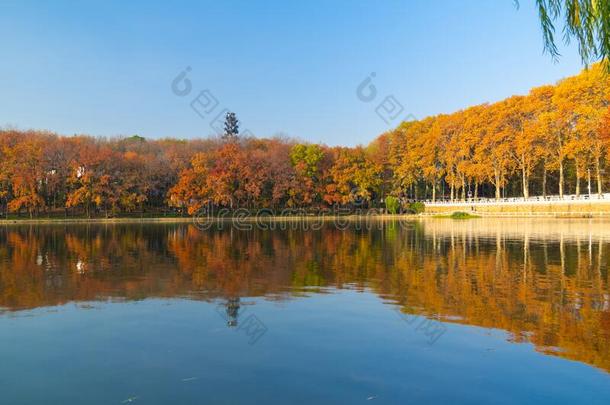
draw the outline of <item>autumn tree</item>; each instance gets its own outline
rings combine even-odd
[[[466,199],[467,168],[469,163],[472,158],[472,150],[471,145],[467,142],[469,138],[465,132],[466,113],[462,110],[455,113],[444,117],[441,122],[442,128],[442,141],[444,145],[442,156],[442,160],[445,172],[445,179],[450,184],[451,200],[460,199],[460,190],[462,200]]]
[[[293,141],[278,138],[274,138],[265,142],[253,152],[255,160],[264,172],[263,181],[262,202],[262,206],[267,207],[283,207],[281,206],[294,207],[299,203],[293,191],[297,189],[301,183],[292,164],[290,156],[294,145]]]
[[[600,163],[603,153],[602,143],[597,138],[599,124],[609,104],[610,92],[610,80],[599,64],[583,71],[580,75],[568,78],[560,82],[556,88],[553,101],[557,108],[557,126],[565,140],[564,144],[567,156],[573,159],[576,173],[576,195],[580,194],[580,182],[591,167],[592,162],[596,168],[596,175],[599,190],[602,184]]]
[[[485,162],[482,155],[477,154],[477,146],[486,135],[488,128],[488,118],[490,109],[488,103],[476,106],[465,109],[463,149],[464,147],[467,158],[462,161],[461,165],[464,175],[468,182],[473,184],[474,193],[472,193],[473,198],[478,198],[479,186],[485,182],[487,177]]]
[[[117,178],[113,166],[117,161],[115,154],[108,146],[90,138],[84,137],[75,137],[74,141],[79,152],[71,162],[71,174],[69,180],[69,191],[66,203],[67,208],[80,206],[84,208],[86,216],[91,218],[92,208],[104,208],[108,214],[108,209],[115,210],[118,204],[120,197],[115,187]]]
[[[489,126],[485,136],[481,140],[477,148],[477,154],[487,175],[489,180],[493,185],[495,189],[495,198],[500,200],[502,189],[507,185],[507,179],[514,167],[514,163],[510,157],[510,150],[511,146],[510,142],[514,128],[513,118],[511,115],[511,101],[506,101],[491,105],[488,111]]]
[[[43,172],[43,143],[41,138],[31,133],[26,133],[13,144],[6,145],[3,152],[5,160],[4,169],[10,181],[10,186],[12,194],[12,198],[8,204],[8,210],[16,212],[26,209],[31,218],[44,204],[44,200],[41,194],[41,189],[46,173]]]
[[[548,148],[545,137],[545,125],[541,117],[545,114],[550,114],[553,110],[552,99],[554,92],[554,86],[543,86],[532,89],[528,95],[524,100],[523,107],[524,120],[522,134],[514,139],[513,154],[518,167],[522,173],[523,189],[525,198],[529,197],[529,179],[536,166],[540,166],[543,172],[542,177],[542,194],[546,197],[546,192],[547,174],[548,166],[547,162],[549,157]]]
[[[320,145],[310,144],[298,144],[293,146],[290,152],[290,161],[296,176],[296,183],[293,188],[289,191],[290,199],[297,205],[311,205],[320,198],[321,194],[320,184],[322,180],[322,163],[325,157],[324,149]]]
[[[391,161],[394,168],[393,171],[394,177],[393,181],[394,185],[393,190],[395,195],[407,195],[406,189],[413,190],[419,178],[419,169],[417,160],[412,159],[415,153],[414,148],[414,142],[418,135],[418,131],[421,129],[418,121],[403,122],[396,130],[393,136],[393,146],[391,152]],[[414,197],[415,192],[411,192],[411,197]]]
[[[346,205],[356,202],[364,204],[368,204],[377,191],[380,183],[380,176],[381,169],[367,158],[365,151],[362,147],[357,147],[353,149],[347,148],[337,148],[333,151],[335,154],[334,165],[329,169],[330,182],[327,186],[324,198],[327,203],[332,204]]]
[[[380,198],[385,199],[393,190],[393,179],[395,175],[391,157],[392,149],[392,134],[388,132],[381,135],[371,142],[366,148],[365,152],[371,161],[380,168]]]

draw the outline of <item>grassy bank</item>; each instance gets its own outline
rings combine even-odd
[[[192,222],[194,218],[188,217],[123,217],[119,218],[31,218],[18,218],[0,219],[0,225],[19,224],[70,224],[105,223],[109,224],[116,223],[177,223]]]
[[[114,224],[147,223],[191,223],[199,221],[206,221],[209,219],[202,219],[198,220],[192,217],[130,217],[108,218],[28,218],[23,217],[19,218],[0,219],[0,225],[39,224]],[[229,216],[212,218],[208,220],[219,221],[229,221],[238,220],[242,222],[297,221],[332,221],[338,218],[351,221],[380,220],[399,220],[420,218],[420,215],[410,214],[379,214],[377,215],[342,215],[344,216],[330,215],[282,216],[261,216],[235,217]]]
[[[433,215],[434,218],[446,218],[460,220],[467,219],[480,218],[480,216],[471,214],[466,212],[454,212],[450,214],[439,215],[441,214]]]

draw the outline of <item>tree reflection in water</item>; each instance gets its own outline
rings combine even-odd
[[[236,298],[229,298],[225,305],[226,309],[227,321],[227,326],[234,327],[238,325],[238,321],[240,305],[240,297]]]
[[[318,231],[291,229],[268,231],[259,230],[239,231],[232,229],[200,231],[195,226],[182,224],[128,225],[20,226],[0,228],[0,307],[7,311],[56,305],[74,301],[117,300],[139,300],[151,297],[223,301],[222,311],[229,327],[235,327],[244,311],[243,297],[264,297],[269,300],[284,300],[343,288],[368,289],[390,304],[397,305],[403,313],[427,316],[446,321],[507,330],[515,342],[532,342],[540,351],[585,362],[610,371],[610,301],[609,280],[610,222],[599,220],[484,220],[458,221],[429,219],[405,224],[386,222],[382,228],[338,230],[329,225]]]

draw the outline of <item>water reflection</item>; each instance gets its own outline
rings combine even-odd
[[[232,327],[237,326],[238,322],[239,313],[240,305],[240,298],[230,298],[225,305],[226,310],[227,326]]]
[[[317,231],[292,229],[239,231],[232,229],[200,231],[192,225],[101,225],[9,227],[0,228],[0,306],[6,312],[76,301],[115,300],[138,300],[150,297],[177,297],[220,302],[228,327],[237,327],[248,302],[244,297],[261,297],[278,301],[346,288],[373,291],[388,303],[399,305],[403,313],[426,316],[444,321],[507,330],[515,342],[533,342],[539,351],[584,362],[610,371],[610,302],[609,279],[610,223],[599,220],[488,220],[456,221],[431,219],[404,224],[386,222],[382,228],[337,230],[330,226]]]

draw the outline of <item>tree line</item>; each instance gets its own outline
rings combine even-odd
[[[543,195],[550,193],[564,195],[567,191],[581,195],[585,180],[589,190],[601,194],[605,188],[604,168],[607,161],[610,142],[610,78],[600,63],[556,84],[533,88],[527,95],[510,97],[497,103],[477,105],[448,115],[443,114],[412,122],[405,122],[396,130],[383,135],[373,143],[388,150],[388,164],[393,167],[394,181],[403,188],[412,188],[421,196],[435,200],[440,189],[444,198],[465,199],[467,195],[493,197]]]
[[[556,84],[534,88],[526,95],[514,96],[498,102],[478,105],[450,114],[442,114],[404,123],[397,128],[381,135],[367,146],[333,147],[278,137],[265,139],[240,137],[235,134],[219,138],[185,140],[169,139],[152,140],[137,136],[107,139],[81,135],[61,136],[49,132],[6,129],[0,131],[0,206],[2,213],[35,216],[56,213],[91,216],[135,212],[179,212],[192,214],[205,205],[230,208],[326,207],[336,205],[381,206],[396,199],[463,200],[473,197],[523,196],[590,192],[603,193],[608,187],[607,165],[610,160],[610,78],[599,64]],[[237,133],[237,121],[233,115],[231,126]]]

